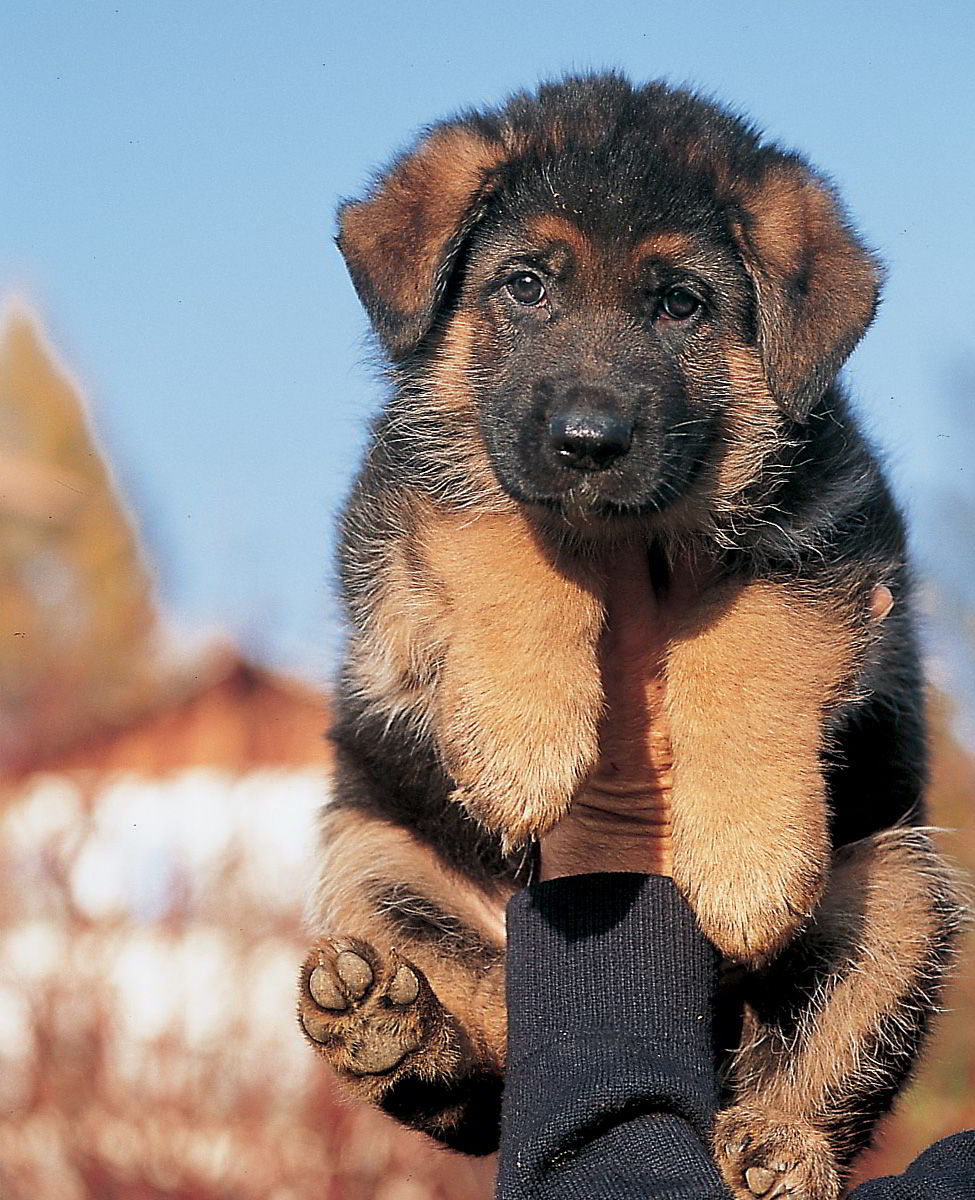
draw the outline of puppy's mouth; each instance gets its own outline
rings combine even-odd
[[[656,427],[645,419],[633,420],[615,409],[561,409],[542,420],[525,421],[507,452],[492,454],[498,479],[510,496],[522,502],[560,511],[567,519],[592,517],[609,520],[662,513],[680,501],[691,490],[705,463],[705,441],[688,435],[686,428]]]
[[[500,389],[481,410],[481,428],[497,479],[508,494],[520,502],[556,511],[570,521],[593,519],[603,522],[629,517],[651,517],[672,508],[687,496],[705,465],[714,434],[709,418],[693,410],[677,378],[660,380],[653,385],[625,380],[615,385],[560,381],[542,377],[529,388]]]

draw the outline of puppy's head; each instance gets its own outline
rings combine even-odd
[[[428,405],[467,415],[501,485],[514,499],[570,513],[655,516],[680,512],[695,498],[717,502],[753,482],[765,453],[788,423],[804,420],[870,322],[877,300],[880,268],[846,224],[831,188],[798,158],[765,144],[741,120],[689,94],[654,84],[637,90],[615,75],[568,81],[513,100],[503,110],[436,126],[380,178],[368,198],[341,208],[339,244],[382,345]]]

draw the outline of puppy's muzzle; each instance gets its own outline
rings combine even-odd
[[[558,461],[563,465],[582,471],[603,471],[628,452],[632,441],[633,425],[613,408],[595,406],[587,397],[579,397],[552,415],[548,427],[549,441]]]

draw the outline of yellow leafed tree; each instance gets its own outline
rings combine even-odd
[[[78,390],[59,366],[35,322],[24,310],[11,308],[0,336],[0,775],[39,761],[71,740],[124,721],[147,701],[154,687],[153,649],[154,615],[149,578],[132,527],[92,437]]]

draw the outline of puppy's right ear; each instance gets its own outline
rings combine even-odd
[[[464,124],[438,126],[423,138],[415,149],[393,164],[363,201],[346,203],[340,208],[338,243],[359,296],[384,347],[394,361],[413,351],[432,325],[453,264],[465,238],[481,214],[492,171],[503,159],[503,148]]]

